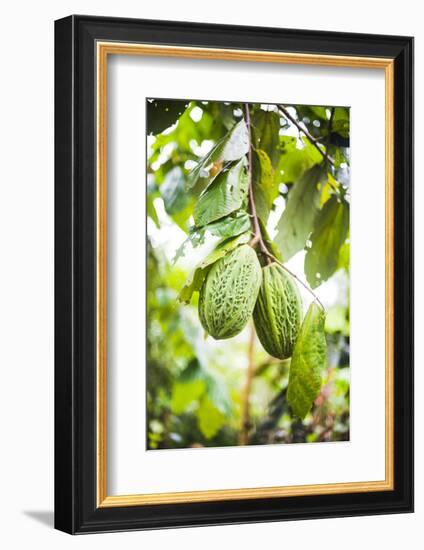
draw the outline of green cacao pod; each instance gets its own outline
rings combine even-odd
[[[256,331],[262,345],[269,354],[277,358],[284,359],[291,357],[302,319],[302,301],[294,278],[278,264],[273,263],[262,268],[262,282],[253,315]]]
[[[249,245],[242,245],[229,253],[214,264],[207,276],[200,290],[198,310],[201,323],[206,332],[216,339],[224,339],[232,337],[239,333],[244,328],[252,314],[258,294],[262,277],[261,267],[255,252]]]

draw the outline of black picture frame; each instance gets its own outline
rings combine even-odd
[[[74,15],[55,22],[55,527],[71,534],[174,527],[241,523],[409,512],[413,511],[413,180],[413,38],[408,37],[235,26],[83,16]],[[394,490],[384,491],[190,503],[108,507],[97,507],[96,452],[96,133],[96,52],[95,45],[98,40],[220,48],[318,54],[325,55],[389,58],[394,60],[394,312],[395,319],[394,348]]]

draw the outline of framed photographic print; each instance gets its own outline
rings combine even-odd
[[[77,533],[404,512],[413,510],[413,38],[77,16],[55,21],[55,276],[56,280],[55,371],[55,526],[60,530]]]

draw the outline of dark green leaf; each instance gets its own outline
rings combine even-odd
[[[209,187],[201,194],[196,203],[193,212],[193,216],[197,228],[202,227],[224,217],[240,208],[247,193],[248,181],[243,159],[235,163],[231,164],[223,170],[220,173],[213,181]]]
[[[319,193],[318,184],[325,173],[322,165],[315,165],[303,174],[290,191],[285,209],[277,225],[278,232],[275,238],[275,241],[281,251],[284,261],[289,260],[295,253],[304,248],[307,239],[313,228],[318,211],[319,203]]]
[[[274,178],[274,173],[270,159],[266,152],[258,148],[253,155],[253,191],[256,208],[258,215],[262,220],[266,224],[272,206],[279,193],[279,187]]]
[[[326,342],[324,329],[325,321],[325,315],[323,309],[314,301],[309,307],[301,327],[293,352],[290,368],[287,395],[288,402],[292,409],[295,415],[303,419],[309,411],[321,388],[321,373],[326,364]]]
[[[252,126],[253,130],[252,134],[254,143],[256,149],[260,149],[266,152],[271,161],[272,165],[276,166],[280,155],[279,144],[280,139],[279,135],[280,125],[280,116],[274,111],[265,111],[261,109],[255,112],[252,118]]]
[[[159,134],[176,122],[183,113],[188,105],[188,102],[184,100],[174,100],[148,99],[146,103],[147,111],[147,134]]]
[[[319,286],[322,282],[327,280],[336,270],[338,266],[340,249],[345,241],[349,227],[349,205],[344,201],[340,201],[336,196],[332,196],[325,204],[317,217],[315,227],[311,237],[311,246],[308,250],[305,257],[305,273],[308,281],[312,288]]]

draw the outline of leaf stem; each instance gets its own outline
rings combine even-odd
[[[278,105],[278,110],[279,108],[281,114],[287,119],[291,121],[298,129],[300,131],[305,135],[310,142],[320,153],[327,162],[334,166],[335,162],[333,158],[329,156],[327,152],[322,149],[319,144],[319,141],[312,136],[309,131],[298,122],[288,111],[283,105]]]

